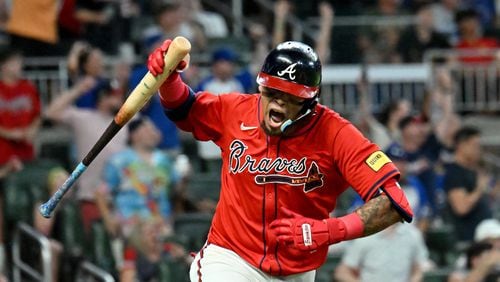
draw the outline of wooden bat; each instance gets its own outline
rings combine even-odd
[[[134,89],[121,107],[119,111],[98,140],[84,158],[77,166],[63,184],[51,197],[48,201],[38,208],[43,217],[49,218],[51,214],[61,200],[64,195],[95,158],[124,125],[142,108],[157,91],[161,85],[170,74],[175,71],[178,65],[183,59],[187,58],[191,49],[191,44],[186,38],[178,36],[172,41],[164,57],[165,64],[163,73],[155,77],[154,75],[148,72]]]

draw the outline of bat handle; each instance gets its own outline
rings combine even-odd
[[[50,218],[53,211],[61,200],[64,195],[79,177],[86,169],[88,167],[81,162],[76,167],[71,174],[62,185],[51,197],[48,201],[44,203],[39,207],[39,211],[44,218]]]

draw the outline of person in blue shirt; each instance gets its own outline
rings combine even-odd
[[[167,152],[172,156],[178,155],[182,149],[178,130],[174,123],[165,117],[164,111],[158,95],[153,95],[147,105],[141,110],[141,114],[148,117],[161,132],[162,137],[158,145],[158,148]],[[148,71],[146,64],[142,64],[135,67],[132,71],[129,80],[129,89],[132,90],[141,80]],[[150,34],[143,39],[143,47],[146,53],[150,50],[152,50],[162,42],[162,38],[160,34]]]
[[[161,219],[165,235],[171,232],[170,218],[172,213],[172,205],[168,197],[174,193],[174,186],[179,181],[169,156],[157,148],[161,135],[152,122],[146,117],[140,117],[129,122],[129,147],[111,156],[105,166],[103,174],[103,184],[96,197],[103,219],[108,231],[113,235],[127,238],[140,220]],[[111,198],[112,210],[106,201],[107,197]]]

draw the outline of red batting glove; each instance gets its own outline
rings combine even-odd
[[[149,56],[148,58],[148,62],[147,66],[149,71],[155,76],[159,75],[159,74],[163,73],[165,63],[164,61],[164,57],[172,41],[172,40],[168,39],[163,42],[161,46],[156,48]],[[177,67],[177,71],[181,71],[185,69],[187,65],[187,62],[183,61],[181,61]],[[172,75],[169,77],[173,77],[176,75]]]
[[[286,245],[290,245],[302,251],[310,251],[315,250],[320,247],[325,246],[342,241],[346,238],[346,230],[344,222],[336,218],[332,218],[320,220],[305,217],[283,207],[282,206],[281,211],[285,218],[276,219],[269,226],[269,232],[273,232],[276,237],[278,242]]]
[[[169,109],[174,109],[181,105],[187,99],[189,92],[188,87],[184,83],[178,73],[186,68],[188,63],[183,60],[178,65],[176,69],[178,71],[171,73],[159,89],[160,101],[164,108]],[[164,57],[172,41],[169,39],[163,42],[161,46],[156,48],[149,56],[147,65],[149,72],[155,76],[162,74],[165,66]]]

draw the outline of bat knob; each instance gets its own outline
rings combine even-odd
[[[52,212],[48,204],[47,203],[43,203],[45,204],[40,205],[39,210],[40,214],[44,217],[46,218],[50,218],[51,216],[51,212]]]

